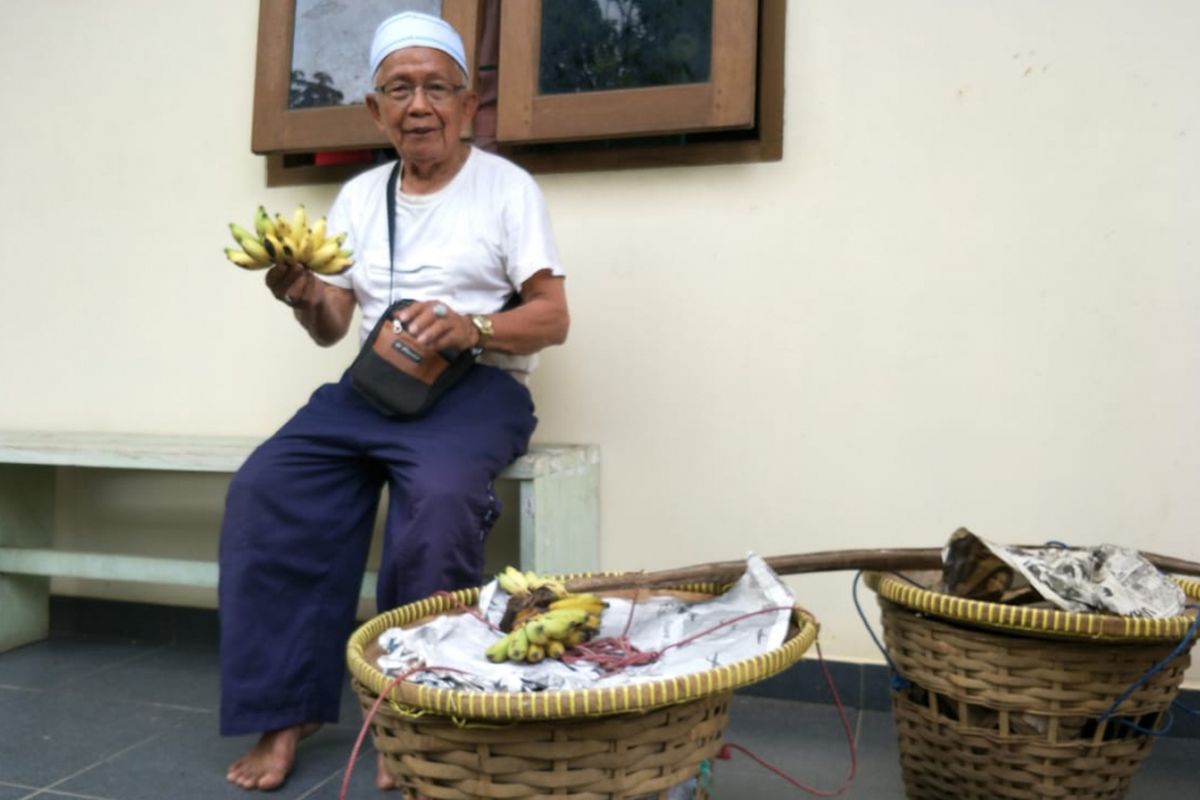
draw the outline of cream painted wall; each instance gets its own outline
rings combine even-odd
[[[606,568],[661,568],[743,556],[858,547],[940,545],[959,524],[1000,541],[1116,542],[1196,560],[1200,501],[1198,254],[1200,7],[1190,1],[792,1],[787,23],[785,158],[782,163],[542,176],[566,262],[574,323],[568,346],[547,353],[535,381],[543,441],[595,441],[603,450],[603,563]],[[224,264],[225,222],[248,219],[254,205],[327,207],[333,188],[265,189],[262,160],[248,153],[257,5],[243,0],[182,4],[130,0],[81,3],[0,1],[0,92],[6,112],[0,131],[0,223],[8,249],[0,308],[4,398],[0,428],[267,434],[353,355],[353,344],[318,350],[252,276]],[[155,547],[211,553],[222,485],[156,477],[140,496],[161,515]],[[800,601],[818,614],[828,657],[879,660],[852,608],[849,573],[789,579]],[[141,541],[107,517],[80,512],[106,479],[75,473],[58,534],[61,541]],[[171,534],[163,497],[187,498],[188,535]],[[71,586],[64,590],[136,596],[134,587]],[[139,497],[133,483],[106,490]]]

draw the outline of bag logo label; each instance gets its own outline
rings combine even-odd
[[[420,364],[423,360],[423,356],[417,351],[401,340],[396,340],[391,343],[393,348],[414,362]]]

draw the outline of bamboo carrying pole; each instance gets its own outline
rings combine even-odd
[[[940,570],[942,565],[941,548],[900,548],[827,551],[770,557],[763,559],[778,575],[791,575],[817,572],[870,570],[875,571]],[[568,580],[565,585],[571,592],[662,587],[697,582],[736,581],[745,571],[745,561],[723,561],[652,572],[632,572],[619,575],[600,575]],[[1164,572],[1200,577],[1200,563],[1144,552],[1144,557]]]

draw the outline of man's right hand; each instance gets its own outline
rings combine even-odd
[[[291,307],[303,309],[315,305],[319,300],[322,287],[321,282],[314,277],[310,271],[300,264],[278,264],[267,271],[265,278],[266,285],[276,299]]]
[[[356,303],[354,291],[326,283],[301,264],[287,265],[275,265],[267,271],[265,279],[268,288],[276,299],[292,308],[296,319],[320,346],[329,346],[340,340],[348,331]]]

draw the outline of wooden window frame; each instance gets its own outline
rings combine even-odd
[[[754,124],[750,129],[656,137],[541,144],[500,144],[497,151],[531,172],[544,174],[636,168],[767,162],[783,159],[784,89],[786,26],[786,0],[759,0],[757,56],[757,85]],[[288,166],[282,152],[266,154],[266,177],[268,186],[276,186],[341,182],[366,168],[371,164],[324,166]],[[335,147],[299,148],[297,152],[310,153],[315,150],[347,148],[344,143]],[[388,144],[378,139],[367,148],[390,148]],[[288,34],[288,65],[290,61],[290,28]],[[280,0],[262,0],[263,6]],[[363,109],[357,108],[364,118],[369,119]]]
[[[548,94],[538,94],[543,0],[505,0],[502,5],[499,75],[500,83],[496,140],[509,144],[601,139],[752,127],[754,122],[757,21],[758,3],[745,0],[713,0],[710,80],[706,82],[615,90]]]
[[[754,128],[745,130],[692,134],[661,138],[651,141],[638,139],[558,144],[502,145],[499,152],[533,173],[554,173],[641,168],[780,161],[783,157],[784,80],[786,29],[786,0],[759,0],[757,84]]]
[[[387,139],[377,128],[363,104],[291,110],[288,106],[295,24],[295,0],[260,0],[258,42],[251,149],[254,153],[272,156],[281,164],[280,154],[389,147]],[[442,17],[462,34],[469,64],[474,64],[479,22],[479,0],[442,0]]]

